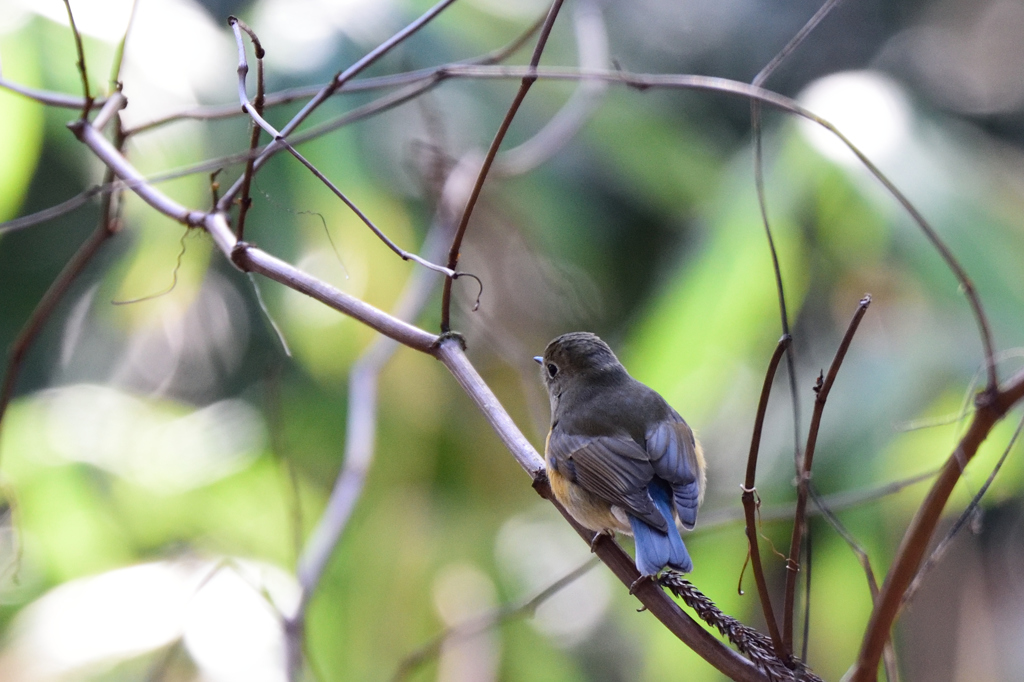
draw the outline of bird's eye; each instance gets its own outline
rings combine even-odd
[[[549,377],[554,378],[557,374],[559,370],[557,366],[550,362],[547,366],[547,370]]]

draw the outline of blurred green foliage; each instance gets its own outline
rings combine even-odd
[[[12,510],[3,529],[0,672],[12,679],[51,679],[18,662],[32,605],[55,587],[120,567],[192,557],[253,559],[293,572],[298,550],[322,513],[342,461],[350,367],[375,338],[371,330],[282,286],[259,280],[261,294],[293,353],[286,357],[247,279],[224,264],[205,236],[191,234],[127,194],[118,233],[70,290],[28,355],[0,436],[0,477]],[[471,357],[536,446],[541,447],[548,408],[531,360],[554,334],[585,326],[607,337],[634,375],[658,389],[697,428],[710,461],[707,516],[736,508],[753,414],[765,365],[781,333],[775,282],[754,186],[747,102],[717,95],[611,89],[578,135],[527,177],[489,182],[464,248],[464,267],[484,279],[480,310],[471,312],[476,285],[462,278],[455,326],[467,335]],[[802,429],[810,412],[813,379],[827,364],[862,294],[874,299],[829,399],[815,461],[815,484],[823,494],[862,489],[933,469],[950,454],[964,422],[956,420],[981,359],[978,335],[956,281],[911,221],[865,172],[822,156],[791,119],[765,111],[766,199],[794,332]],[[381,374],[376,452],[363,494],[313,600],[306,629],[309,666],[323,680],[387,680],[405,658],[448,625],[443,577],[460,566],[480,573],[495,598],[460,606],[467,614],[532,597],[503,557],[499,539],[512,522],[530,517],[561,524],[440,364],[403,348]],[[911,130],[882,166],[931,221],[975,280],[1002,350],[1024,346],[1021,138],[983,118],[944,109],[909,75],[902,86],[914,96]],[[417,251],[432,220],[440,168],[487,144],[517,84],[458,80],[406,105],[303,146],[302,151],[402,247]],[[599,565],[582,599],[611,599],[595,618],[557,636],[537,618],[514,619],[462,647],[481,667],[460,669],[455,646],[416,670],[410,679],[593,680],[716,680],[719,675],[657,623]],[[298,163],[282,153],[256,177],[246,239],[385,311],[393,308],[415,267],[397,258]],[[706,72],[749,80],[814,9],[743,6],[713,14],[707,3],[687,3],[673,24],[670,7],[651,1],[640,10],[605,6],[611,56],[632,72]],[[40,211],[99,181],[103,171],[62,125],[75,116],[0,90],[0,220]],[[839,679],[855,656],[871,606],[867,583],[854,554],[826,523],[814,520],[809,664],[826,679]],[[887,12],[855,7],[838,11],[780,72],[778,90],[793,96],[812,79],[841,69],[864,68],[908,29],[930,22],[929,3],[903,3]],[[9,347],[38,299],[97,219],[93,206],[0,238],[0,338]],[[505,16],[483,1],[458,5],[370,71],[378,75],[466,58],[510,41],[533,17]],[[3,78],[22,85],[76,94],[80,90],[68,28],[20,9],[20,22],[0,28]],[[742,575],[747,548],[740,524],[699,526],[687,539],[696,563],[692,581],[730,615],[761,624],[751,579]],[[196,46],[197,59],[224,77],[184,95],[167,82],[147,82],[142,50],[129,39],[125,83],[131,124],[186,108],[190,97],[209,104],[233,101],[233,44],[218,15],[221,44]],[[240,116],[226,121],[174,123],[130,140],[126,155],[151,175],[245,148],[249,125]],[[265,40],[269,90],[324,81],[424,8],[403,5],[347,34],[331,28],[332,53],[304,69],[277,67],[271,22],[256,2],[238,9]],[[838,514],[868,553],[880,580],[925,485]],[[793,500],[793,428],[786,381],[779,378],[769,413],[757,485],[766,506]],[[178,643],[67,671],[65,679],[140,679],[163,669],[172,680],[195,674]],[[1000,522],[977,533],[1013,533],[1012,551],[1021,552],[1019,512],[1024,473],[1015,452],[984,502]],[[506,146],[525,141],[560,109],[572,87],[540,81],[531,92]],[[990,437],[947,511],[953,519],[983,482],[1014,430],[1005,422]],[[959,644],[936,654],[952,680],[970,650],[957,600],[924,587],[920,600],[951,599],[946,630]],[[586,557],[586,545],[567,539],[557,562],[528,544],[511,551],[537,557],[533,578],[549,585]],[[83,384],[141,402],[150,422],[67,398]],[[206,171],[158,185],[177,200],[199,210],[211,204],[210,179]],[[258,418],[217,429],[187,419],[208,406],[242,400]],[[566,5],[544,64],[575,64],[572,7]],[[114,49],[108,41],[86,37],[93,86],[102,92]],[[322,122],[371,99],[363,94],[337,96],[313,117]],[[1001,628],[1000,596],[1015,585],[993,585],[983,616]],[[765,523],[766,547],[788,548],[789,525]],[[722,31],[697,38],[690,23],[710,15]],[[768,549],[769,578],[782,592],[783,561]],[[436,294],[417,321],[435,331],[439,314]],[[192,452],[236,455],[219,470]],[[298,109],[288,104],[269,113],[279,127]],[[171,448],[160,475],[146,462]],[[973,545],[983,567],[1003,560]],[[917,420],[947,420],[946,425],[907,430]],[[240,169],[236,163],[217,177],[227,187]],[[1004,376],[1021,363],[1010,356],[999,364]],[[522,64],[532,42],[511,60]],[[960,570],[954,559],[936,571]]]

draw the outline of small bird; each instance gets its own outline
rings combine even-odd
[[[545,448],[545,463],[552,491],[558,500],[580,524],[589,529],[611,535],[617,531],[635,536],[636,565],[642,576],[656,576],[665,566],[686,573],[694,569],[676,523],[689,530],[694,527],[706,484],[705,461],[701,446],[684,420],[657,392],[632,378],[604,340],[589,332],[572,332],[551,340],[542,356],[536,356],[550,399],[552,421]]]

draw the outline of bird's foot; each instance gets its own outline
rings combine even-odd
[[[595,554],[598,542],[603,538],[608,537],[612,537],[613,532],[607,531],[600,531],[595,533],[591,540],[590,545],[590,552]]]
[[[642,585],[646,581],[654,580],[654,576],[650,575],[642,575],[630,585],[629,592],[630,595],[633,595],[638,587]]]

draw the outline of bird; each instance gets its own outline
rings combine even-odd
[[[706,486],[706,465],[703,450],[688,424],[657,392],[630,376],[606,342],[590,332],[574,332],[560,335],[548,344],[543,355],[535,357],[550,398],[551,421],[545,447],[545,467],[554,496],[577,522],[595,532],[611,535],[616,531],[635,537],[635,561],[642,578],[659,574],[665,567],[689,574],[694,567],[678,528],[693,529]]]

